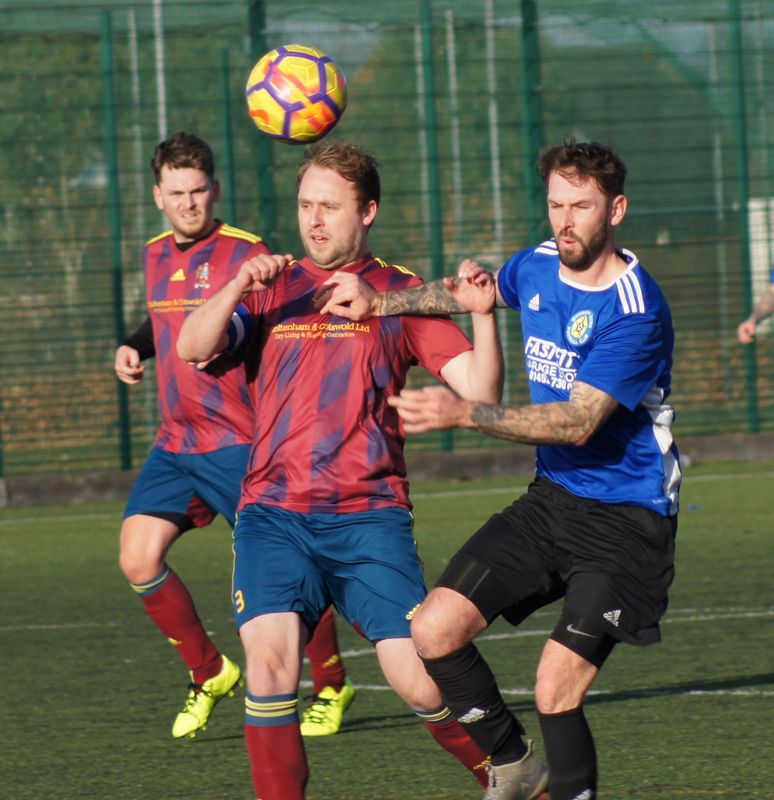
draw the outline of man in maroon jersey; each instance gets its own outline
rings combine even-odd
[[[449,712],[415,652],[410,637],[410,620],[426,592],[414,538],[400,420],[386,398],[401,392],[410,365],[420,363],[466,398],[496,403],[502,388],[502,360],[494,314],[473,315],[474,347],[450,318],[390,317],[360,323],[318,314],[314,297],[334,269],[355,273],[379,289],[419,285],[421,280],[404,268],[391,266],[371,255],[367,241],[380,201],[379,174],[374,159],[352,144],[336,143],[310,147],[298,173],[298,221],[307,256],[299,261],[283,255],[261,255],[244,263],[237,276],[187,319],[178,338],[178,354],[189,362],[201,361],[250,341],[260,348],[260,366],[250,387],[256,412],[256,428],[235,531],[234,610],[248,665],[245,734],[256,794],[263,800],[299,800],[305,796],[308,769],[296,712],[301,644],[330,603],[373,644],[387,681],[416,713],[439,744],[453,754],[486,786],[486,757]]]
[[[148,615],[176,648],[192,675],[185,705],[174,721],[172,733],[175,738],[192,736],[205,727],[216,703],[241,681],[241,669],[218,650],[203,627],[187,588],[165,561],[170,547],[184,531],[209,524],[219,512],[233,525],[253,429],[253,410],[246,382],[245,353],[237,350],[200,369],[178,359],[175,344],[185,316],[235,276],[244,260],[269,252],[259,237],[213,218],[219,191],[211,148],[197,137],[181,131],[158,145],[151,162],[155,175],[154,198],[159,209],[164,212],[173,229],[149,241],[143,252],[149,320],[114,354],[117,377],[129,384],[137,383],[145,374],[141,359],[157,355],[158,400],[161,422],[152,448],[128,499],[120,536],[120,566],[133,589],[140,595]],[[341,715],[354,690],[347,681],[338,651],[332,611],[324,614],[309,650],[316,691],[334,699],[324,706],[322,718],[330,724],[331,711],[340,725]]]

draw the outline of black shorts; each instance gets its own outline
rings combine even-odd
[[[674,551],[677,520],[637,506],[608,504],[575,496],[545,478],[538,478],[522,496],[478,530],[453,558],[437,584],[465,594],[489,622],[501,615],[515,626],[538,609],[564,596],[566,609],[589,623],[591,628],[620,641],[643,645],[660,641],[659,621],[667,609],[667,592],[674,575]]]

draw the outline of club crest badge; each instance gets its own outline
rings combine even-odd
[[[195,274],[195,288],[210,288],[211,284],[210,282],[212,269],[208,262],[206,262],[198,267],[197,268]]]
[[[568,324],[565,332],[567,340],[574,345],[583,345],[589,340],[594,322],[594,315],[592,311],[588,310],[583,310],[574,314]]]

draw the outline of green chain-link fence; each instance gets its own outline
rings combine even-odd
[[[766,286],[773,254],[774,4],[767,0],[650,1],[468,0],[361,2],[146,0],[116,2],[0,0],[0,276],[0,353],[1,383],[0,474],[127,468],[141,462],[156,426],[154,375],[129,391],[111,371],[114,347],[145,315],[140,253],[144,241],[166,227],[151,199],[150,155],[157,141],[177,129],[192,130],[212,142],[224,191],[218,214],[286,251],[301,252],[295,228],[294,173],[301,151],[260,137],[245,113],[243,90],[251,64],[267,49],[293,41],[319,46],[336,59],[349,79],[349,107],[332,137],[355,140],[379,157],[383,181],[383,204],[372,237],[374,253],[429,278],[452,271],[463,254],[496,268],[507,255],[545,236],[543,194],[533,168],[538,148],[569,133],[615,146],[630,168],[630,212],[619,238],[661,282],[671,302],[678,331],[673,400],[678,411],[677,436],[774,429],[774,352],[767,335],[752,349],[736,344],[735,326],[749,311],[753,294]],[[516,314],[501,317],[508,360],[508,402],[526,401]],[[458,432],[412,440],[410,446],[426,448],[492,446],[494,440]]]

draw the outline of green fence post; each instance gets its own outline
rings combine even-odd
[[[221,96],[224,149],[224,168],[228,222],[233,225],[237,225],[237,211],[234,150],[231,111],[229,76],[230,71],[228,50],[224,47],[221,51]]]
[[[747,140],[743,40],[739,0],[729,0],[730,48],[732,75],[732,85],[734,89],[734,122],[738,179],[738,192],[741,258],[745,278],[744,289],[747,308],[751,309],[753,304],[752,270],[749,223],[749,156]],[[747,377],[747,387],[749,430],[753,433],[760,431],[758,401],[756,351],[754,347],[745,348],[745,362]]]
[[[277,207],[273,176],[272,141],[266,136],[259,133],[254,138],[258,173],[257,177],[258,201],[262,234],[271,243],[277,242]],[[266,21],[265,16],[265,0],[251,0],[249,7],[248,22],[248,30],[251,57],[254,63],[267,51],[265,32]]]
[[[543,186],[535,168],[540,151],[544,143],[542,93],[540,62],[539,30],[536,0],[521,0],[522,25],[521,29],[522,47],[522,98],[525,207],[527,226],[527,241],[534,244],[545,237],[545,207]]]
[[[3,444],[2,429],[2,418],[0,418],[0,480],[5,477],[4,460]],[[0,403],[0,408],[2,407],[2,403]],[[0,501],[0,507],[2,504]],[[2,500],[1,496],[0,500]]]
[[[117,346],[125,340],[122,276],[121,249],[121,220],[115,103],[113,74],[112,30],[110,12],[103,11],[101,17],[103,95],[105,148],[108,178],[107,194],[111,250],[114,328]],[[119,420],[120,465],[123,470],[130,470],[132,465],[131,452],[130,418],[127,387],[122,381],[117,381]]]
[[[439,170],[438,127],[436,111],[436,90],[434,66],[432,7],[428,0],[423,0],[421,7],[421,55],[424,68],[422,72],[424,84],[426,137],[427,147],[429,234],[431,261],[431,274],[433,279],[438,279],[444,276],[444,247],[443,242],[442,191]],[[443,451],[453,451],[453,430],[443,430],[441,434],[441,447]]]

